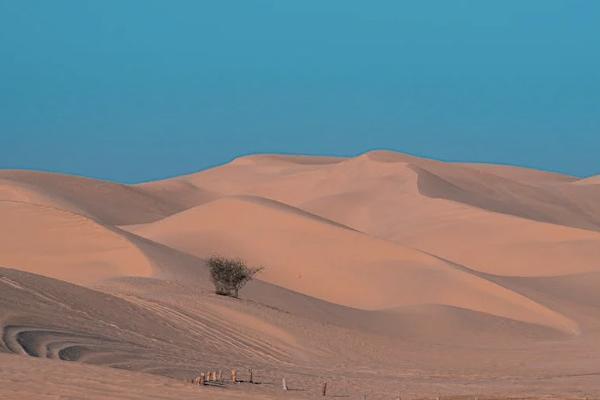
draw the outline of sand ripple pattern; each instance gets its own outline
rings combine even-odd
[[[281,364],[289,364],[292,357],[287,350],[281,348],[267,339],[262,339],[243,330],[234,324],[211,313],[208,307],[203,310],[195,310],[193,315],[184,311],[166,304],[134,296],[128,296],[127,300],[152,312],[178,326],[184,327],[190,336],[200,337],[206,351],[221,352],[225,350],[230,353],[252,360],[275,362]]]
[[[102,336],[55,329],[8,325],[2,329],[2,340],[5,347],[10,352],[42,358],[57,359],[68,361],[83,361],[88,354],[109,353],[120,353],[133,355],[134,350],[140,347],[133,343],[124,343]]]

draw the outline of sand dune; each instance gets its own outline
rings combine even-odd
[[[128,281],[123,292],[115,292],[120,283],[114,283],[114,294],[101,292],[55,280],[14,270],[0,268],[0,290],[3,295],[0,299],[0,351],[53,360],[74,361],[171,377],[172,381],[156,378],[157,382],[186,389],[182,393],[197,393],[198,388],[184,383],[204,370],[231,367],[239,367],[242,375],[244,365],[252,365],[260,371],[263,380],[269,373],[268,365],[285,366],[292,360],[304,360],[312,351],[303,349],[293,336],[264,318],[258,318],[244,311],[244,305],[237,305],[216,296],[164,281],[142,278]],[[2,390],[18,390],[13,382],[4,382],[9,378],[3,373],[0,379]],[[72,382],[73,386],[62,385],[61,390],[85,390]],[[128,374],[121,375],[108,371],[106,375],[116,374],[117,380],[127,381]],[[158,395],[167,396],[168,390],[157,385]],[[49,391],[56,389],[54,381],[46,381]],[[72,367],[73,374],[77,374],[77,367]],[[1,364],[4,372],[9,365]],[[151,291],[153,297],[144,294]]]
[[[111,293],[94,290],[56,280],[14,270],[0,268],[0,285],[4,295],[0,302],[2,335],[1,348],[15,353],[45,358],[82,361],[109,366],[128,365],[128,369],[143,371],[165,371],[161,374],[176,377],[191,377],[199,367],[197,362],[206,367],[217,364],[223,355],[219,347],[234,349],[239,363],[256,362],[269,359],[284,363],[301,348],[292,335],[266,321],[260,321],[249,314],[226,308],[220,303],[231,303],[214,295],[206,296],[201,291],[191,292],[189,287],[171,284],[146,278],[137,278],[126,285],[127,290]],[[143,294],[146,290],[155,292],[152,298]],[[174,290],[176,294],[170,299],[164,294]],[[185,305],[172,301],[185,299]]]
[[[152,272],[152,265],[143,254],[125,238],[113,230],[86,217],[69,211],[27,203],[8,201],[0,201],[0,217],[2,224],[0,231],[0,265],[17,267],[24,270],[57,278],[72,282],[91,283],[103,279],[123,275],[149,276]]]
[[[261,196],[292,205],[374,236],[418,248],[488,273],[529,276],[566,274],[596,270],[600,236],[594,231],[569,228],[573,226],[595,226],[600,192],[572,191],[574,178],[521,168],[473,164],[448,164],[387,152],[374,152],[356,158],[329,162],[285,162],[285,158],[261,156],[241,158],[228,165],[179,179],[189,183],[223,193]],[[539,211],[548,209],[555,220],[559,215],[564,224],[549,224]],[[468,196],[467,201],[460,200],[460,196]]]
[[[600,394],[597,377],[600,329],[600,188],[595,177],[584,179],[511,166],[441,162],[380,150],[351,158],[275,155],[245,156],[219,167],[186,176],[135,185],[125,185],[78,177],[27,171],[0,171],[0,268],[0,287],[0,352],[17,353],[23,357],[0,355],[0,396],[39,395],[39,390],[25,390],[21,382],[27,368],[47,375],[47,395],[82,396],[80,388],[65,387],[60,380],[71,379],[96,390],[88,399],[107,391],[119,399],[148,397],[165,398],[195,397],[199,391],[184,382],[203,370],[253,367],[265,385],[236,385],[217,392],[201,389],[204,396],[279,398],[282,375],[300,390],[284,397],[317,398],[323,380],[329,380],[333,396],[353,396],[369,393],[369,398],[395,398],[399,390],[408,397],[475,394],[522,396],[582,393]],[[244,257],[250,264],[267,267],[244,291],[239,301],[214,295],[204,259],[213,254]],[[73,364],[60,372],[53,364],[76,361],[96,366]],[[32,363],[27,357],[50,358]]]
[[[398,196],[405,212],[393,212],[394,208],[386,207],[387,197],[385,193],[371,204],[363,203],[369,192],[329,196],[302,204],[303,208],[343,223],[370,234],[441,256],[479,271],[502,275],[527,276],[546,276],[577,273],[597,270],[600,266],[597,261],[600,257],[600,233],[592,231],[551,224],[484,210],[459,203],[425,197],[418,194]]]
[[[592,176],[584,179],[578,180],[575,182],[573,183],[578,184],[600,184],[600,175],[595,175],[597,176]]]
[[[126,224],[146,222],[158,219],[185,208],[186,200],[191,195],[185,195],[185,185],[180,183],[165,184],[161,191],[156,190],[147,192],[136,187],[118,184],[86,178],[65,175],[28,171],[0,171],[0,200],[7,200],[20,201],[63,209],[82,214],[107,224]],[[169,186],[177,186],[177,196],[172,196]],[[194,204],[199,201],[203,197],[201,193],[194,200]],[[199,193],[195,188],[193,193]]]
[[[214,253],[235,255],[257,265],[268,265],[261,279],[298,292],[342,305],[364,309],[387,309],[409,304],[445,304],[476,310],[519,320],[543,324],[575,333],[578,326],[566,318],[507,290],[466,272],[457,269],[429,255],[341,227],[324,222],[278,207],[242,198],[224,198],[185,211],[153,223],[125,228],[139,235],[200,257],[207,257]]]
[[[277,200],[296,206],[319,197],[356,191],[364,188],[394,185],[402,186],[402,193],[419,193],[429,197],[449,200],[488,210],[551,223],[596,230],[600,229],[600,205],[589,198],[600,198],[600,191],[569,184],[577,179],[556,174],[511,167],[445,163],[388,152],[371,152],[358,157],[334,163],[319,164],[314,162],[309,164],[284,163],[280,157],[276,164],[267,162],[264,156],[242,158],[224,166],[193,175],[177,178],[204,188],[227,194],[252,194]],[[416,184],[412,177],[416,173]]]
[[[529,376],[520,365],[520,357],[509,356],[511,347],[527,345],[544,366],[550,358],[564,357],[564,366],[574,361],[584,371],[594,364],[594,358],[582,363],[581,359],[573,359],[565,352],[556,347],[556,340],[564,340],[560,334],[538,327],[486,315],[435,306],[413,307],[378,312],[354,310],[324,303],[308,307],[310,318],[299,317],[289,312],[251,301],[233,301],[196,288],[193,281],[184,283],[145,278],[122,278],[106,283],[101,292],[14,270],[0,269],[0,285],[3,295],[0,301],[2,335],[1,350],[53,360],[69,360],[170,377],[176,380],[155,379],[156,391],[164,398],[177,398],[193,391],[185,381],[203,370],[236,367],[244,379],[244,366],[254,366],[257,378],[269,385],[228,387],[224,394],[277,397],[282,395],[277,383],[283,375],[299,390],[302,398],[317,397],[323,377],[329,380],[334,395],[346,395],[369,390],[374,398],[386,398],[399,391],[431,396],[440,391],[450,394],[461,394],[474,373],[485,375],[500,368],[510,375],[512,383],[508,386],[484,379],[479,383],[470,382],[471,393],[549,393],[547,382],[539,383],[540,375],[554,373],[551,366]],[[126,388],[131,379],[142,380],[128,393],[142,391],[152,379],[130,373],[104,372],[99,368],[69,366],[60,369],[65,380],[77,376],[88,389],[95,387],[111,389],[105,377],[114,375],[112,384]],[[14,393],[16,366],[27,368],[52,368],[51,364],[3,359],[2,393]],[[50,371],[44,393],[79,393],[83,388],[55,381]],[[270,304],[298,303],[297,294],[280,290]],[[562,383],[562,391],[580,385],[582,381],[576,375]],[[465,332],[439,348],[440,329],[450,336]],[[487,357],[502,361],[503,367],[487,365]],[[440,380],[438,370],[458,371],[462,372],[455,372]],[[321,319],[314,311],[315,307],[328,309]],[[182,388],[182,393],[171,393],[170,387]],[[96,377],[88,377],[87,371],[95,371]],[[202,396],[209,396],[213,392],[202,390]],[[337,365],[335,371],[329,370],[333,362]],[[485,350],[492,342],[494,351]],[[33,395],[40,391],[21,391]],[[20,377],[30,382],[37,378]],[[260,294],[266,293],[258,282]]]

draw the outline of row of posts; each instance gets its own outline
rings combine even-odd
[[[201,385],[220,384],[224,384],[223,374],[222,370],[217,371],[203,372],[191,382],[195,384]],[[237,369],[231,369],[231,383],[235,384],[240,382],[237,377]],[[323,397],[327,396],[327,389],[328,383],[324,382],[321,387],[321,394]],[[254,383],[254,376],[252,368],[248,369],[249,375],[249,383]],[[282,379],[282,389],[285,391],[289,391],[288,386],[284,376]],[[401,400],[399,393],[396,400]],[[363,399],[366,399],[366,395],[364,395]],[[440,400],[439,397],[435,400]]]
[[[192,383],[199,385],[221,384],[225,384],[223,377],[223,371],[219,370],[218,372],[216,371],[203,372],[197,377],[192,380]],[[231,369],[231,383],[235,384],[239,382],[236,369]],[[254,378],[253,369],[248,369],[249,375],[249,383],[255,383]],[[324,382],[321,389],[322,396],[327,396],[327,382]],[[288,386],[284,376],[282,379],[282,389],[285,391],[289,391]]]
[[[192,380],[193,384],[206,385],[211,383],[224,384],[223,372],[222,370],[217,371],[219,372],[215,371],[203,372],[197,377]],[[237,374],[237,370],[232,368],[231,373],[231,383],[238,383]],[[250,377],[250,383],[254,383],[253,380],[253,373],[252,369],[249,369]]]

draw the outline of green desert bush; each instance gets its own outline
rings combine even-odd
[[[253,279],[254,275],[264,268],[249,268],[244,261],[240,259],[235,259],[218,256],[212,256],[207,261],[211,276],[212,281],[215,287],[215,292],[220,295],[230,296],[237,298],[240,290],[247,282]]]

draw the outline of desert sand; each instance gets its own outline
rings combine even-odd
[[[73,176],[27,171],[0,171],[0,398],[171,399],[280,399],[321,398],[322,383],[328,382],[328,397],[383,399],[441,398],[600,398],[600,187],[598,177],[580,178],[510,166],[442,162],[378,150],[351,158],[268,155],[243,156],[225,165],[189,175],[135,185],[126,185]],[[234,298],[215,295],[205,262],[210,255],[238,257],[265,269]],[[190,382],[201,372],[223,370],[226,375],[234,367],[243,381],[252,367],[256,382],[202,388]],[[282,377],[292,390],[282,391]]]

